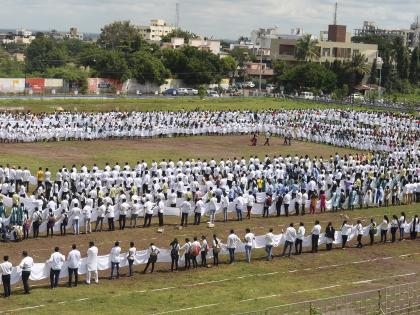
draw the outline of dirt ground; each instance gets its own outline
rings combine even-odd
[[[80,165],[84,163],[88,165],[95,163],[103,166],[105,162],[113,163],[117,162],[121,163],[128,162],[133,165],[140,160],[148,161],[166,159],[178,160],[180,158],[194,158],[209,159],[214,157],[215,159],[241,157],[247,158],[251,155],[262,157],[266,154],[273,155],[308,155],[312,157],[318,156],[328,157],[336,153],[345,154],[359,152],[348,148],[339,148],[331,146],[306,142],[294,141],[291,146],[283,145],[283,138],[275,137],[271,138],[271,146],[262,146],[264,140],[261,135],[257,147],[250,146],[250,135],[242,136],[205,136],[125,140],[111,140],[27,143],[0,144],[0,164],[8,164],[22,167],[27,166],[33,173],[39,166],[48,167],[54,171],[63,165],[71,166],[73,164]]]

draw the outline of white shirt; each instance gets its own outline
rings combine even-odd
[[[297,233],[296,235],[296,231],[294,227],[289,226],[286,230],[285,237],[286,241],[294,243],[296,239]]]
[[[270,232],[266,234],[265,237],[266,245],[268,246],[272,246],[274,242],[274,237],[273,233]]]
[[[312,229],[311,233],[314,235],[319,235],[321,232],[321,226],[318,224],[316,224]]]
[[[0,264],[0,273],[3,275],[11,275],[12,271],[12,264],[8,261],[6,261]]]
[[[121,248],[119,246],[115,246],[111,249],[110,256],[111,262],[115,263],[119,263],[120,262],[120,258]]]
[[[33,266],[34,265],[33,258],[32,258],[28,256],[24,258],[23,258],[19,265],[19,266],[22,270],[23,271],[31,271],[31,269]]]
[[[232,234],[229,235],[227,239],[227,247],[230,248],[236,248],[237,246],[241,241],[237,235],[232,233]]]
[[[87,267],[88,271],[97,271],[98,267],[97,266],[98,248],[95,246],[93,246],[89,248],[87,252]]]
[[[51,269],[56,270],[61,270],[62,267],[64,262],[65,262],[65,256],[59,252],[54,252],[50,257],[47,263],[51,264]]]
[[[248,246],[249,246],[253,247],[255,238],[255,235],[252,233],[247,233],[244,238],[245,238],[246,244]]]
[[[74,249],[70,251],[67,258],[68,266],[70,268],[75,269],[80,267],[81,261],[81,255],[79,250],[75,249]]]
[[[299,226],[296,237],[296,239],[303,240],[306,231],[304,226]]]

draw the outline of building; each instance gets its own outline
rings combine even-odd
[[[266,63],[249,62],[245,64],[245,71],[247,76],[252,77],[259,77],[260,75],[264,78],[268,78],[273,77],[274,73],[273,69],[269,68]]]
[[[374,59],[378,57],[378,46],[374,44],[355,43],[351,41],[351,33],[348,33],[345,25],[339,25],[334,24],[329,25],[328,32],[322,31],[319,38],[317,45],[319,47],[320,57],[317,61],[322,62],[332,62],[336,60],[343,61],[350,61],[355,53],[359,53],[365,56],[369,63],[373,63]],[[289,36],[281,36],[280,38],[271,40],[271,60],[282,60],[288,62],[296,62],[297,60],[295,56],[297,42],[303,36],[297,35],[291,35]]]
[[[79,33],[78,28],[74,27],[71,27],[68,33],[65,34],[65,38],[72,39],[82,40],[83,42],[84,37],[82,33]]]
[[[379,28],[374,21],[364,21],[363,27],[359,29],[355,29],[355,36],[359,37],[363,36],[374,35],[384,37],[391,38],[399,36],[403,38],[404,43],[407,47],[412,48],[419,47],[420,43],[420,24],[417,16],[416,22],[412,23],[409,29],[389,29]]]
[[[1,36],[3,45],[4,44],[18,44],[29,45],[35,38],[35,37],[32,32],[24,29],[19,29],[21,30],[16,30],[16,33],[10,32]]]
[[[171,26],[167,24],[164,20],[160,19],[152,19],[150,25],[144,26],[139,26],[139,29],[142,36],[145,40],[152,41],[161,41],[163,36],[167,35],[176,29],[174,26]]]
[[[219,40],[213,40],[200,38],[196,38],[194,39],[190,39],[188,45],[193,46],[191,47],[196,47],[201,50],[212,52],[212,53],[217,55],[220,53],[221,49],[221,45]]]
[[[185,43],[184,38],[180,38],[174,37],[175,38],[171,38],[171,42],[167,43],[162,43],[162,48],[169,48],[176,49],[185,46],[190,46],[195,47],[201,50],[208,51],[214,54],[219,55],[221,52],[221,44],[219,40],[212,40],[200,38],[190,39],[188,43]]]

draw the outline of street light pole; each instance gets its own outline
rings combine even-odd
[[[261,50],[261,46],[260,49],[260,67],[259,71],[260,69],[259,74],[259,96],[261,96],[261,89],[262,73],[262,59],[263,55]]]

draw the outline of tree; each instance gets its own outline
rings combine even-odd
[[[363,76],[369,72],[370,71],[370,67],[365,56],[359,53],[357,53],[353,55],[352,59],[347,65],[347,72],[349,73],[350,77],[350,86],[353,87],[360,83],[363,78]]]
[[[31,44],[28,46],[26,54],[26,63],[28,72],[45,72],[47,68],[64,66],[69,58],[68,52],[65,46],[61,42],[60,44],[56,41],[49,37],[41,36],[33,40]]]
[[[320,54],[319,46],[317,46],[317,40],[313,40],[311,34],[306,34],[308,35],[305,35],[297,41],[296,47],[296,51],[295,53],[297,60],[302,61],[307,61],[316,60],[319,58]]]
[[[141,34],[138,28],[129,21],[117,21],[110,24],[106,25],[101,29],[101,33],[97,42],[100,47],[107,49],[118,50],[122,51],[126,53],[131,53],[139,50],[144,49],[149,46],[146,41],[142,38]]]
[[[230,56],[227,56],[222,59],[221,60],[223,71],[224,74],[228,74],[231,79],[232,82],[234,78],[235,78],[238,64],[234,58]]]
[[[375,57],[374,63],[373,61],[372,65],[368,82],[370,84],[376,84],[377,82],[377,60]]]
[[[130,65],[132,77],[138,82],[143,84],[147,82],[154,83],[158,85],[164,84],[166,79],[170,76],[170,72],[163,64],[160,60],[149,53],[143,52],[135,52],[130,58]]]
[[[408,79],[409,73],[409,56],[407,47],[404,45],[403,38],[400,36],[396,36],[398,37],[395,37],[392,43],[392,54],[394,58],[396,63],[398,76],[402,79]]]
[[[83,70],[75,66],[67,65],[67,66],[52,68],[47,69],[46,74],[45,72],[45,77],[50,78],[60,78],[70,82],[72,86],[78,85],[79,89],[79,92],[83,94],[87,93],[87,79],[89,76],[89,72]]]
[[[287,69],[285,73],[280,77],[280,80],[286,83],[287,90],[298,90],[309,89],[314,90],[317,92],[321,91],[325,93],[330,93],[335,89],[337,82],[337,78],[334,72],[328,69],[322,64],[311,62],[306,63],[298,65],[292,68]]]
[[[2,49],[0,47],[0,77],[7,78],[25,77],[25,64],[22,62],[20,62],[13,58],[6,52]]]
[[[237,62],[240,67],[244,67],[244,64],[249,61],[250,61],[250,57],[247,49],[236,47],[234,49],[230,51],[230,56],[232,56]]]
[[[112,78],[117,79],[121,81],[124,81],[130,78],[130,73],[127,62],[124,55],[121,51],[113,50],[108,50],[103,52],[103,54],[98,57],[95,62],[93,67],[97,72],[98,75],[105,78]]]
[[[170,42],[171,40],[171,38],[184,38],[184,43],[188,43],[190,39],[194,39],[198,37],[197,35],[191,32],[179,29],[176,29],[161,38],[161,41],[164,42]]]
[[[412,84],[417,84],[419,79],[420,72],[419,71],[420,64],[419,63],[419,49],[417,46],[412,52],[411,56],[410,67],[409,79]]]

